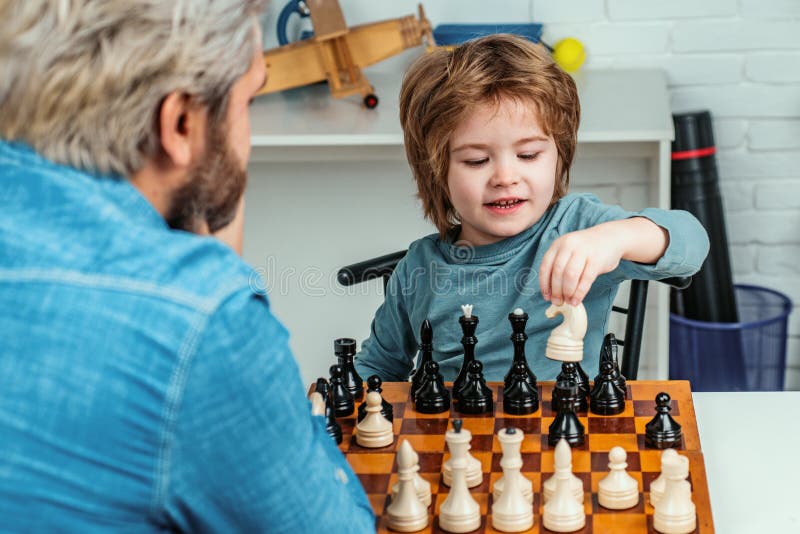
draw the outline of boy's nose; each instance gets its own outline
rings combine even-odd
[[[512,166],[498,166],[492,177],[491,184],[496,187],[504,187],[516,184],[519,180],[519,178]]]

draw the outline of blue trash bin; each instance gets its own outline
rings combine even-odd
[[[780,292],[757,286],[736,284],[735,289],[739,319],[738,323],[717,323],[692,320],[670,313],[670,379],[689,379],[693,391],[768,391],[783,390],[785,374],[788,318],[793,306],[790,299]]]

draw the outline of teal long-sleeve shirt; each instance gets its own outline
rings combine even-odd
[[[462,331],[458,322],[462,304],[474,304],[473,314],[478,316],[476,356],[484,365],[484,377],[490,381],[501,381],[509,369],[514,354],[508,314],[518,307],[528,313],[526,355],[530,367],[540,380],[553,380],[560,371],[560,363],[544,357],[547,338],[561,319],[547,319],[543,313],[550,304],[542,298],[538,276],[542,258],[554,240],[567,233],[591,227],[604,222],[639,216],[647,218],[668,231],[669,243],[664,255],[654,264],[648,265],[622,260],[616,269],[597,278],[583,302],[588,316],[588,327],[584,342],[584,368],[596,370],[602,339],[606,332],[610,311],[620,283],[630,279],[659,279],[676,276],[690,276],[699,270],[708,252],[709,243],[706,231],[694,216],[684,211],[647,208],[639,212],[629,212],[618,206],[606,205],[592,194],[569,194],[558,201],[532,227],[517,235],[492,244],[469,248],[455,245],[450,238],[443,240],[435,233],[412,243],[406,256],[399,263],[388,283],[384,302],[376,312],[369,338],[364,341],[356,360],[357,371],[364,377],[376,374],[386,381],[404,381],[408,379],[418,347],[420,326],[425,319],[430,320],[433,330],[433,359],[438,362],[445,380],[454,380],[463,361]]]

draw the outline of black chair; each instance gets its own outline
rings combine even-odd
[[[632,280],[627,307],[612,306],[612,311],[627,315],[625,331],[625,340],[617,339],[618,344],[623,346],[622,360],[620,364],[620,371],[627,379],[636,380],[638,373],[647,297],[648,280]],[[389,279],[397,264],[406,254],[404,250],[346,266],[340,269],[337,274],[337,281],[344,286],[350,286],[376,279],[382,277],[385,290]],[[691,284],[691,277],[674,277],[663,279],[658,281],[676,289],[685,289]]]

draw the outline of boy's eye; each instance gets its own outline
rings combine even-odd
[[[465,164],[469,166],[473,166],[476,167],[482,165],[487,162],[488,162],[488,158],[481,158],[479,159],[465,160]]]
[[[540,153],[536,152],[537,153],[529,153],[521,154],[518,156],[520,159],[527,160],[533,160],[537,159]]]

